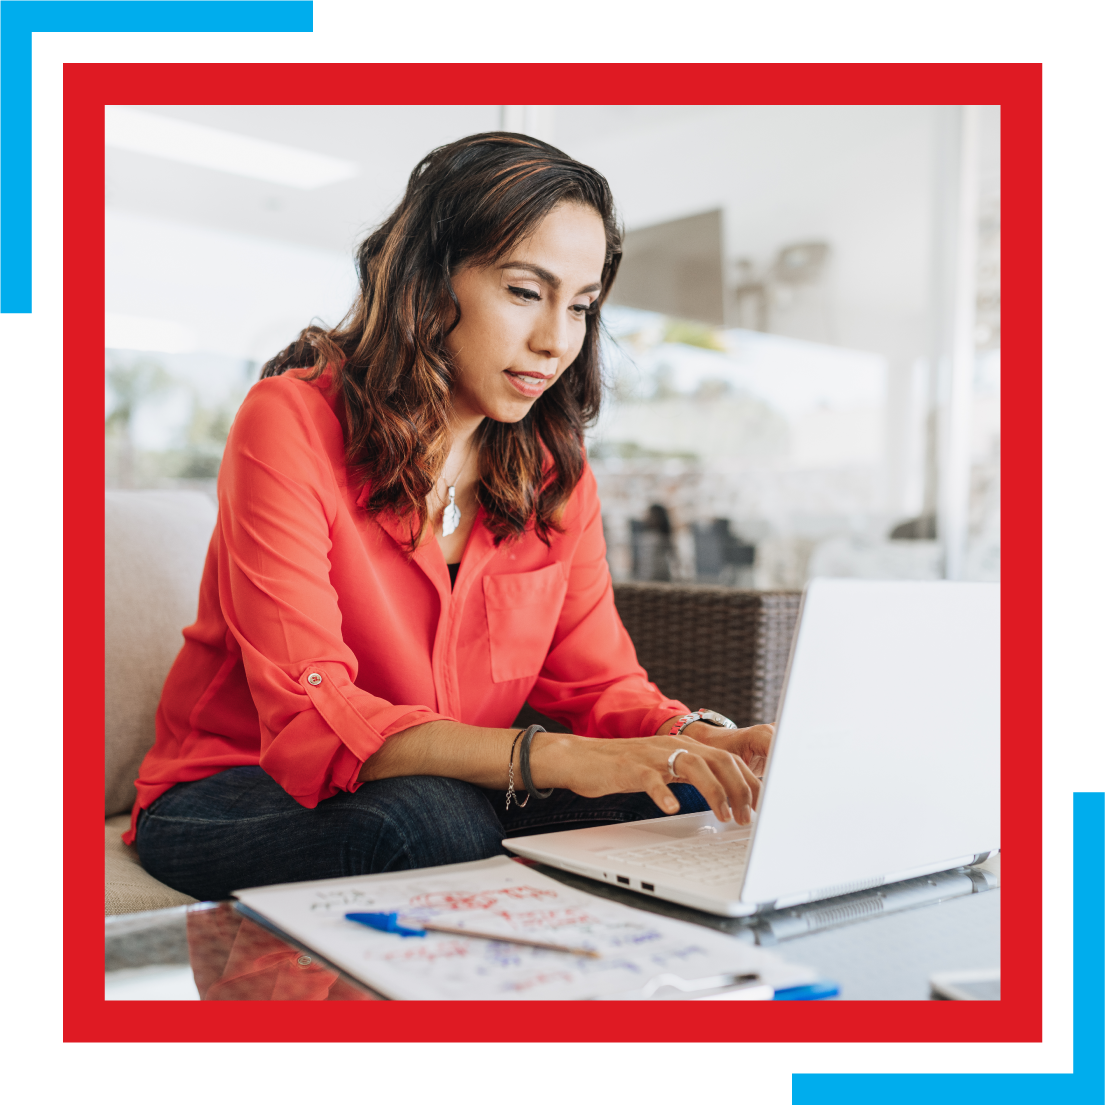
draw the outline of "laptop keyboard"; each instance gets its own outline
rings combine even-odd
[[[746,838],[730,841],[716,841],[688,838],[660,844],[605,853],[606,861],[619,860],[639,866],[646,866],[652,870],[673,873],[703,883],[712,884],[737,878],[745,864],[750,840]]]

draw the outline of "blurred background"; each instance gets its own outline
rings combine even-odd
[[[623,266],[604,316],[608,403],[587,444],[600,489],[612,574],[618,580],[691,581],[764,589],[800,587],[813,575],[895,578],[999,578],[1000,237],[999,110],[983,106],[155,106],[106,108],[106,482],[109,487],[196,487],[212,492],[228,427],[263,363],[313,320],[335,325],[353,300],[353,247],[398,201],[410,170],[429,149],[469,133],[499,129],[535,134],[598,169],[610,180],[627,231]]]

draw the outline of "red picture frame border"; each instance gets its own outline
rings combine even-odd
[[[1041,571],[1041,184],[1042,66],[1035,64],[71,64],[64,65],[64,840],[64,1039],[78,1041],[1035,1041],[1041,1039]],[[99,498],[87,492],[87,465],[103,455],[101,358],[104,345],[104,104],[490,104],[511,86],[543,88],[555,102],[691,104],[999,104],[1002,110],[1003,466],[1002,525],[1017,539],[1003,544],[1002,804],[1016,813],[1003,826],[1002,963],[1011,965],[1000,1002],[855,1001],[712,1004],[709,1018],[687,1017],[682,1003],[527,1003],[523,1017],[512,1002],[357,1002],[238,1003],[105,1001],[99,905],[104,882],[97,827],[102,817],[97,780],[103,767],[103,514]],[[943,755],[933,754],[936,811]],[[934,718],[934,753],[945,740]]]

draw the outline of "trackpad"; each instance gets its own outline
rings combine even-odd
[[[741,826],[733,822],[722,823],[717,821],[712,814],[701,825],[693,826],[684,823],[667,823],[656,821],[639,823],[633,827],[656,836],[657,835],[672,838],[709,838],[714,839],[721,838],[748,837],[751,832],[751,826]]]

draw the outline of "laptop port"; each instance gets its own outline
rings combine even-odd
[[[617,876],[617,882],[628,886],[630,883],[630,878],[622,876]]]
[[[645,882],[641,882],[641,886],[643,890],[654,891],[654,884]]]

